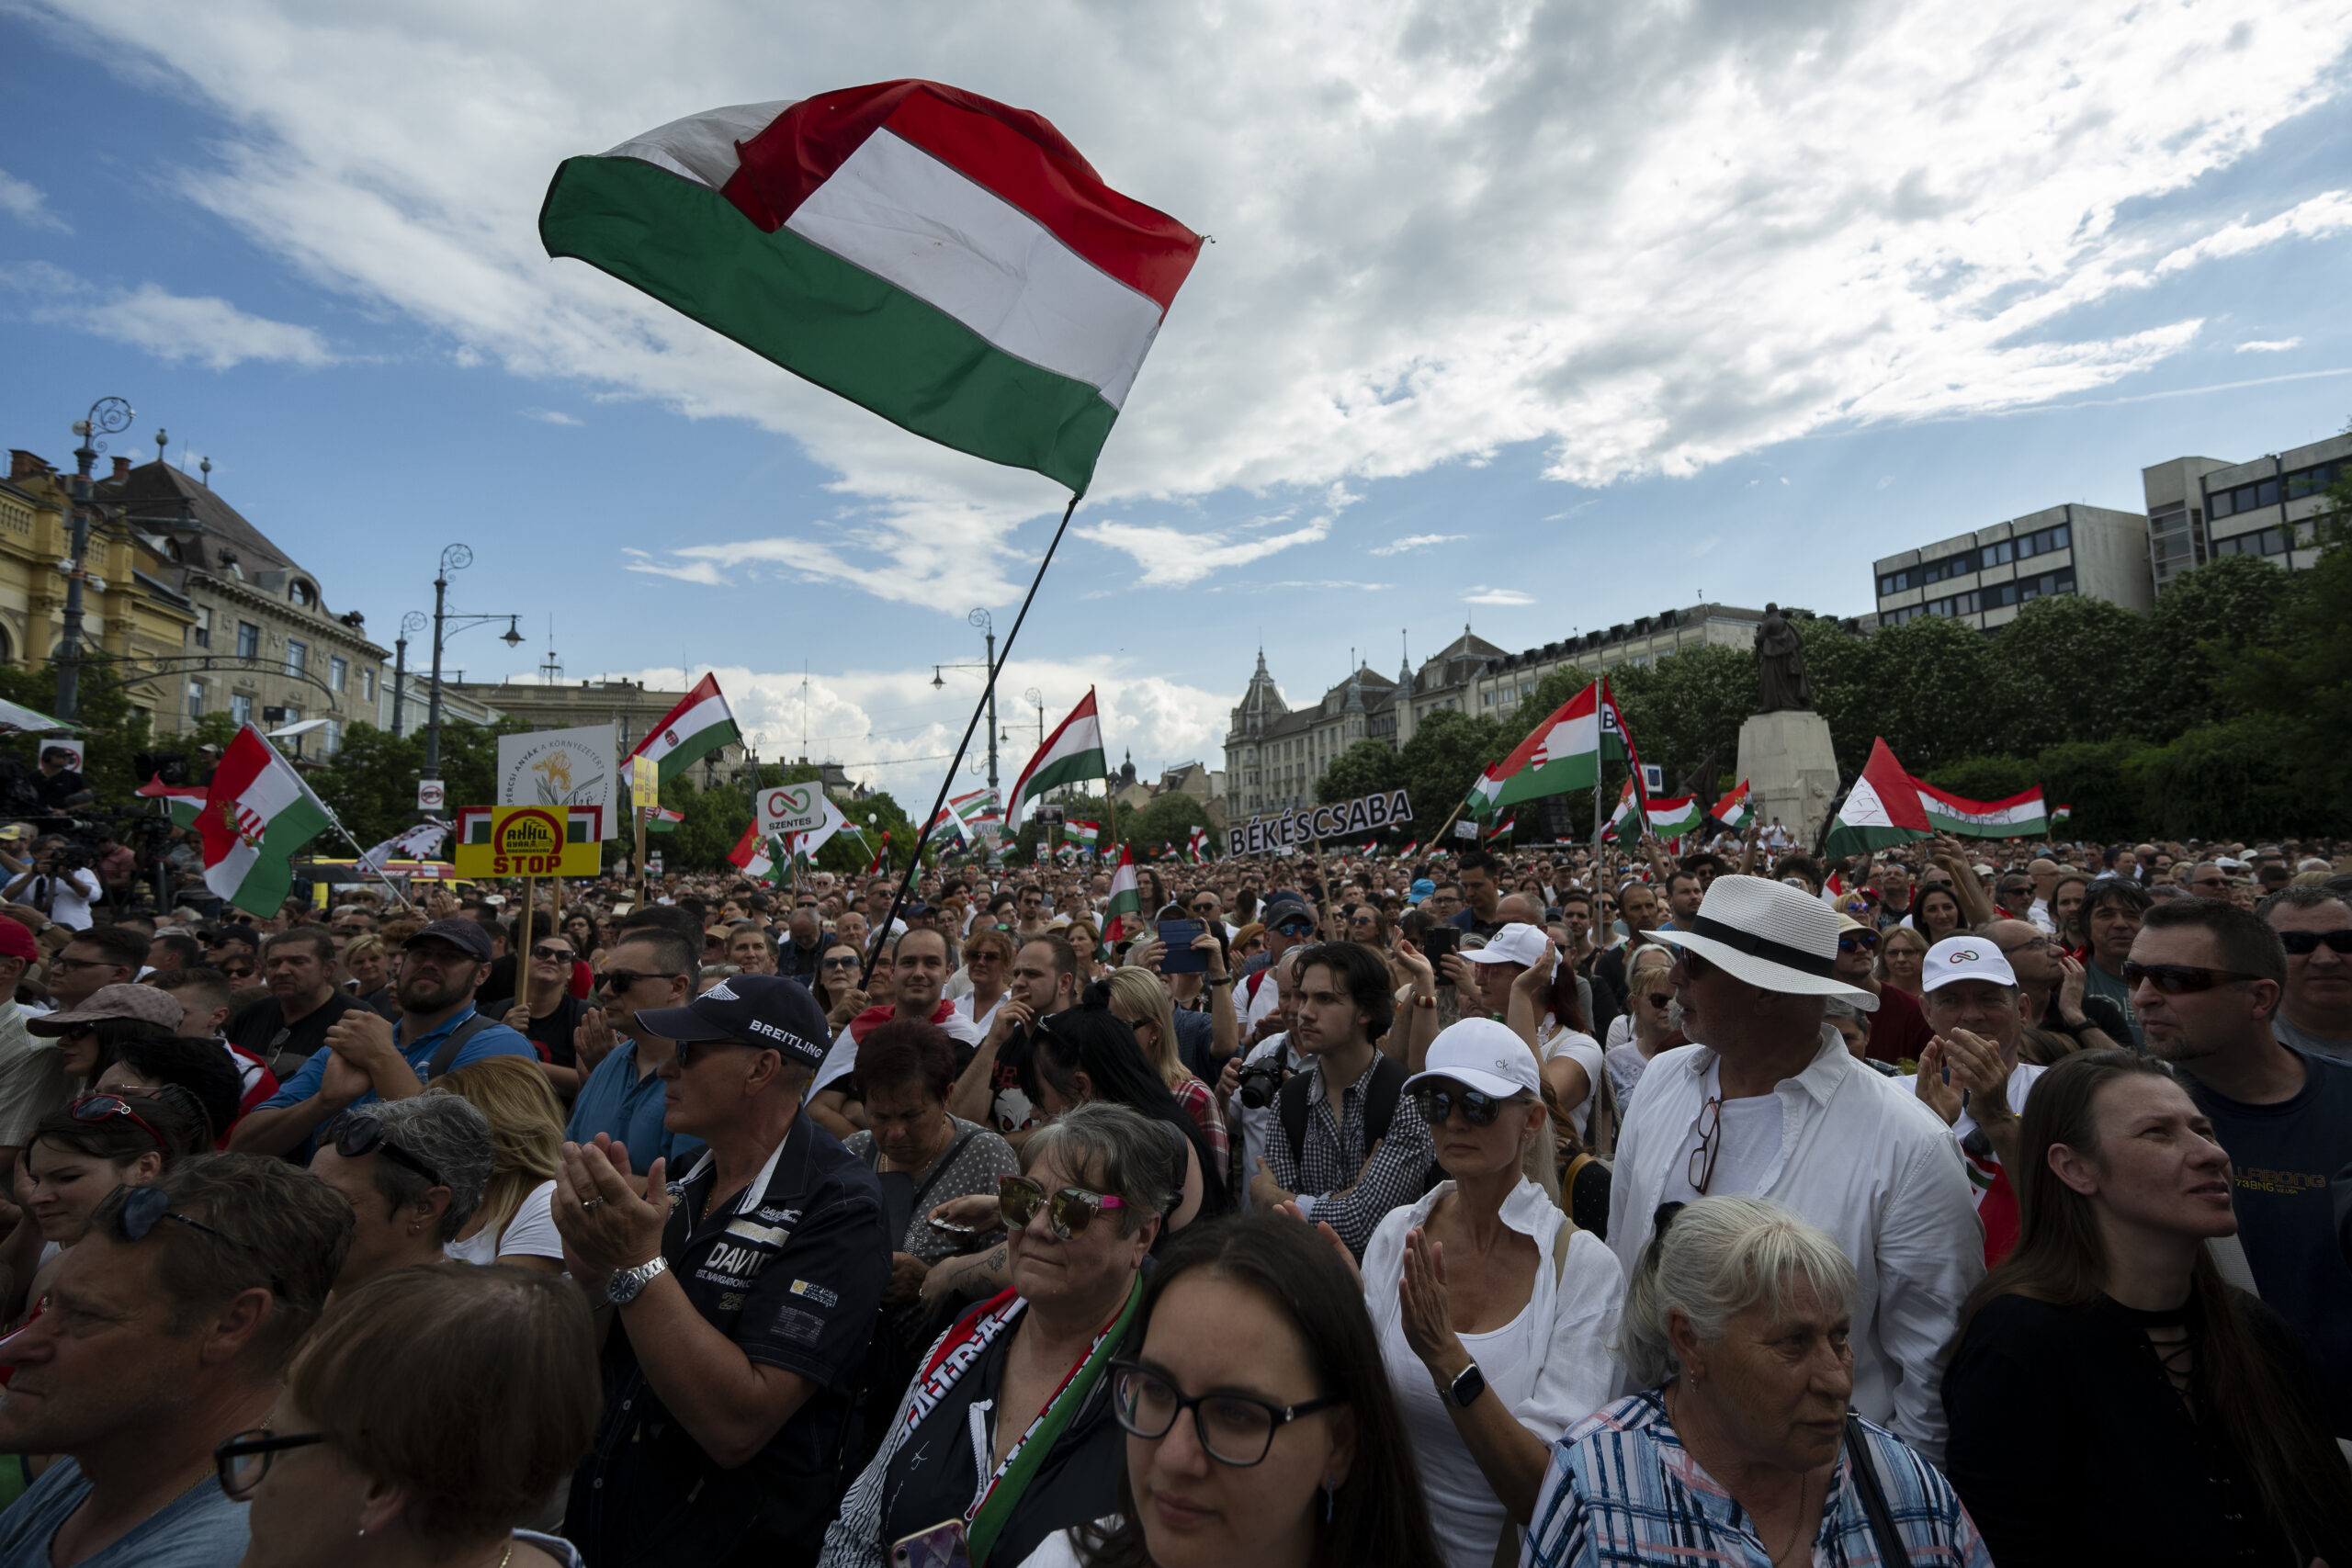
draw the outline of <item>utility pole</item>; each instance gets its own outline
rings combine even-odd
[[[132,407],[121,398],[107,397],[93,403],[85,420],[74,424],[72,432],[83,439],[74,453],[78,468],[72,488],[71,528],[62,630],[57,655],[55,717],[70,721],[76,716],[85,589],[86,580],[92,471],[96,459],[106,447],[96,436],[118,433],[129,426],[134,416]]]

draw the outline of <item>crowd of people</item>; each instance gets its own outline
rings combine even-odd
[[[2093,845],[1929,839],[1835,865],[1754,831],[1705,845],[1155,862],[1141,868],[1142,916],[1114,917],[1102,865],[976,866],[766,886],[731,875],[568,885],[528,908],[520,885],[343,886],[259,919],[205,899],[154,914],[107,883],[12,882],[0,915],[0,1567],[447,1564],[447,1568],[1309,1564],[2352,1563],[2352,860],[2337,843]]]

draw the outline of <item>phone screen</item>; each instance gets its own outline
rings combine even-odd
[[[1160,962],[1160,972],[1164,974],[1205,972],[1207,966],[1206,955],[1192,948],[1191,943],[1206,931],[1205,923],[1196,919],[1163,919],[1157,923],[1157,931],[1164,950]]]

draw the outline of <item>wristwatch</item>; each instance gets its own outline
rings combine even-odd
[[[616,1271],[609,1280],[606,1291],[607,1303],[616,1307],[624,1307],[631,1303],[655,1278],[668,1269],[667,1258],[658,1255],[646,1263],[628,1269]]]
[[[1486,1390],[1487,1382],[1478,1366],[1473,1361],[1445,1389],[1443,1396],[1447,1403],[1457,1408],[1466,1408],[1476,1401]]]

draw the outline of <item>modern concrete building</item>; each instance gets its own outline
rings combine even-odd
[[[2312,520],[2326,509],[2326,490],[2352,471],[2352,435],[2339,435],[2237,465],[2204,457],[2181,457],[2143,469],[2143,491],[2148,508],[2148,553],[2155,590],[2160,592],[2182,572],[2224,555],[2246,554],[2275,561],[2290,570],[2309,568],[2317,558],[2317,543]]]
[[[2154,596],[2147,547],[2148,519],[2142,514],[2068,502],[1878,560],[1873,564],[1879,626],[1891,626],[1924,615],[1947,615],[1988,631],[2014,618],[2023,603],[2052,593],[2083,592],[2137,611],[2150,608]]]

